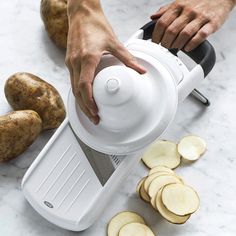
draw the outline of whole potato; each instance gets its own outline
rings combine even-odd
[[[12,112],[0,117],[0,162],[9,161],[18,156],[22,153],[33,143],[40,133],[42,129],[42,123],[41,119],[37,113],[33,111],[29,110],[22,111],[16,111]]]
[[[58,47],[62,48],[66,48],[67,44],[68,25],[67,8],[67,0],[41,0],[41,7],[40,9],[41,13],[41,17],[44,23],[45,28],[50,38]]]
[[[43,129],[50,129],[57,128],[61,124],[64,119],[66,114],[64,104],[62,99],[60,95],[56,89],[51,85],[38,77],[32,74],[22,72],[24,73],[17,73],[13,75],[6,81],[5,88],[5,95],[7,100],[14,110],[33,110],[37,112],[40,116],[42,120],[43,124]]]

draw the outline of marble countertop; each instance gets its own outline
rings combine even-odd
[[[52,135],[53,131],[44,132],[28,150],[14,161],[0,165],[0,235],[9,236],[62,236],[66,235],[101,236],[106,235],[106,226],[110,218],[118,212],[124,210],[132,210],[140,213],[156,233],[161,236],[179,235],[184,236],[207,236],[218,235],[231,236],[236,235],[236,202],[235,198],[236,192],[236,111],[235,107],[236,95],[236,29],[235,25],[236,17],[236,12],[233,12],[230,19],[220,31],[210,38],[216,50],[217,56],[217,62],[215,68],[201,86],[200,90],[211,100],[212,104],[209,108],[205,108],[189,98],[180,106],[175,119],[165,136],[169,139],[176,141],[181,137],[191,133],[202,136],[207,140],[208,150],[202,159],[191,165],[182,165],[176,170],[184,179],[198,191],[201,199],[201,207],[184,226],[172,225],[165,221],[147,205],[136,196],[135,189],[138,180],[148,172],[141,162],[134,168],[132,173],[123,184],[98,221],[90,228],[83,232],[70,232],[59,228],[49,223],[36,213],[25,200],[20,188],[22,177],[37,155]],[[0,116],[11,110],[4,96],[4,83],[11,74],[21,71],[26,71],[38,75],[52,84],[59,90],[65,102],[70,85],[68,73],[64,64],[64,53],[56,48],[45,34],[39,13],[39,1],[25,0],[13,0],[9,1],[1,1],[0,32]],[[120,39],[125,40],[137,29],[149,20],[148,16],[158,8],[164,1],[145,0],[133,1],[123,0],[102,1],[106,14]]]

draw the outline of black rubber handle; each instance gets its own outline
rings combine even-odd
[[[213,47],[209,42],[210,41],[205,40],[205,41],[198,46],[198,47],[193,50],[189,52],[187,52],[183,50],[181,50],[198,64],[200,64],[203,69],[204,73],[204,77],[206,77],[212,69],[214,67],[216,59],[215,51]],[[150,22],[146,24],[141,28],[144,32],[143,35],[143,39],[146,40],[150,39],[154,30],[156,22],[157,21],[150,21]],[[176,49],[172,49],[170,50],[172,54],[177,55],[177,51],[178,52]]]

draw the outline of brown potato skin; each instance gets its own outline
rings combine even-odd
[[[17,73],[13,75],[6,81],[5,88],[5,95],[7,100],[14,110],[33,110],[37,112],[41,118],[43,123],[43,129],[53,129],[59,127],[66,115],[64,104],[62,99],[60,95],[56,89],[51,85],[33,74],[23,72],[21,73]]]
[[[33,143],[40,133],[42,129],[42,122],[40,117],[35,111],[27,110],[22,111],[16,111],[12,112],[0,117],[0,162],[3,162],[11,160],[15,158],[21,154]]]
[[[67,0],[41,0],[41,5],[40,9],[41,17],[44,23],[45,28],[49,37],[58,47],[63,48],[65,49],[67,45],[68,23],[67,8]]]

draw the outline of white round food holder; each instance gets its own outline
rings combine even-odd
[[[107,67],[102,64],[107,63],[106,59],[102,60],[100,67],[101,69],[96,75],[93,84],[93,95],[99,110],[100,121],[98,125],[94,125],[82,112],[77,103],[72,92],[70,92],[68,100],[68,113],[71,126],[75,133],[85,144],[98,151],[108,154],[124,155],[134,153],[141,150],[154,141],[164,132],[172,120],[176,112],[178,100],[178,95],[177,86],[173,77],[166,67],[157,60],[149,55],[136,51],[132,51],[132,53],[143,67],[146,68],[146,73],[142,75],[130,68],[129,68],[115,60]]]

